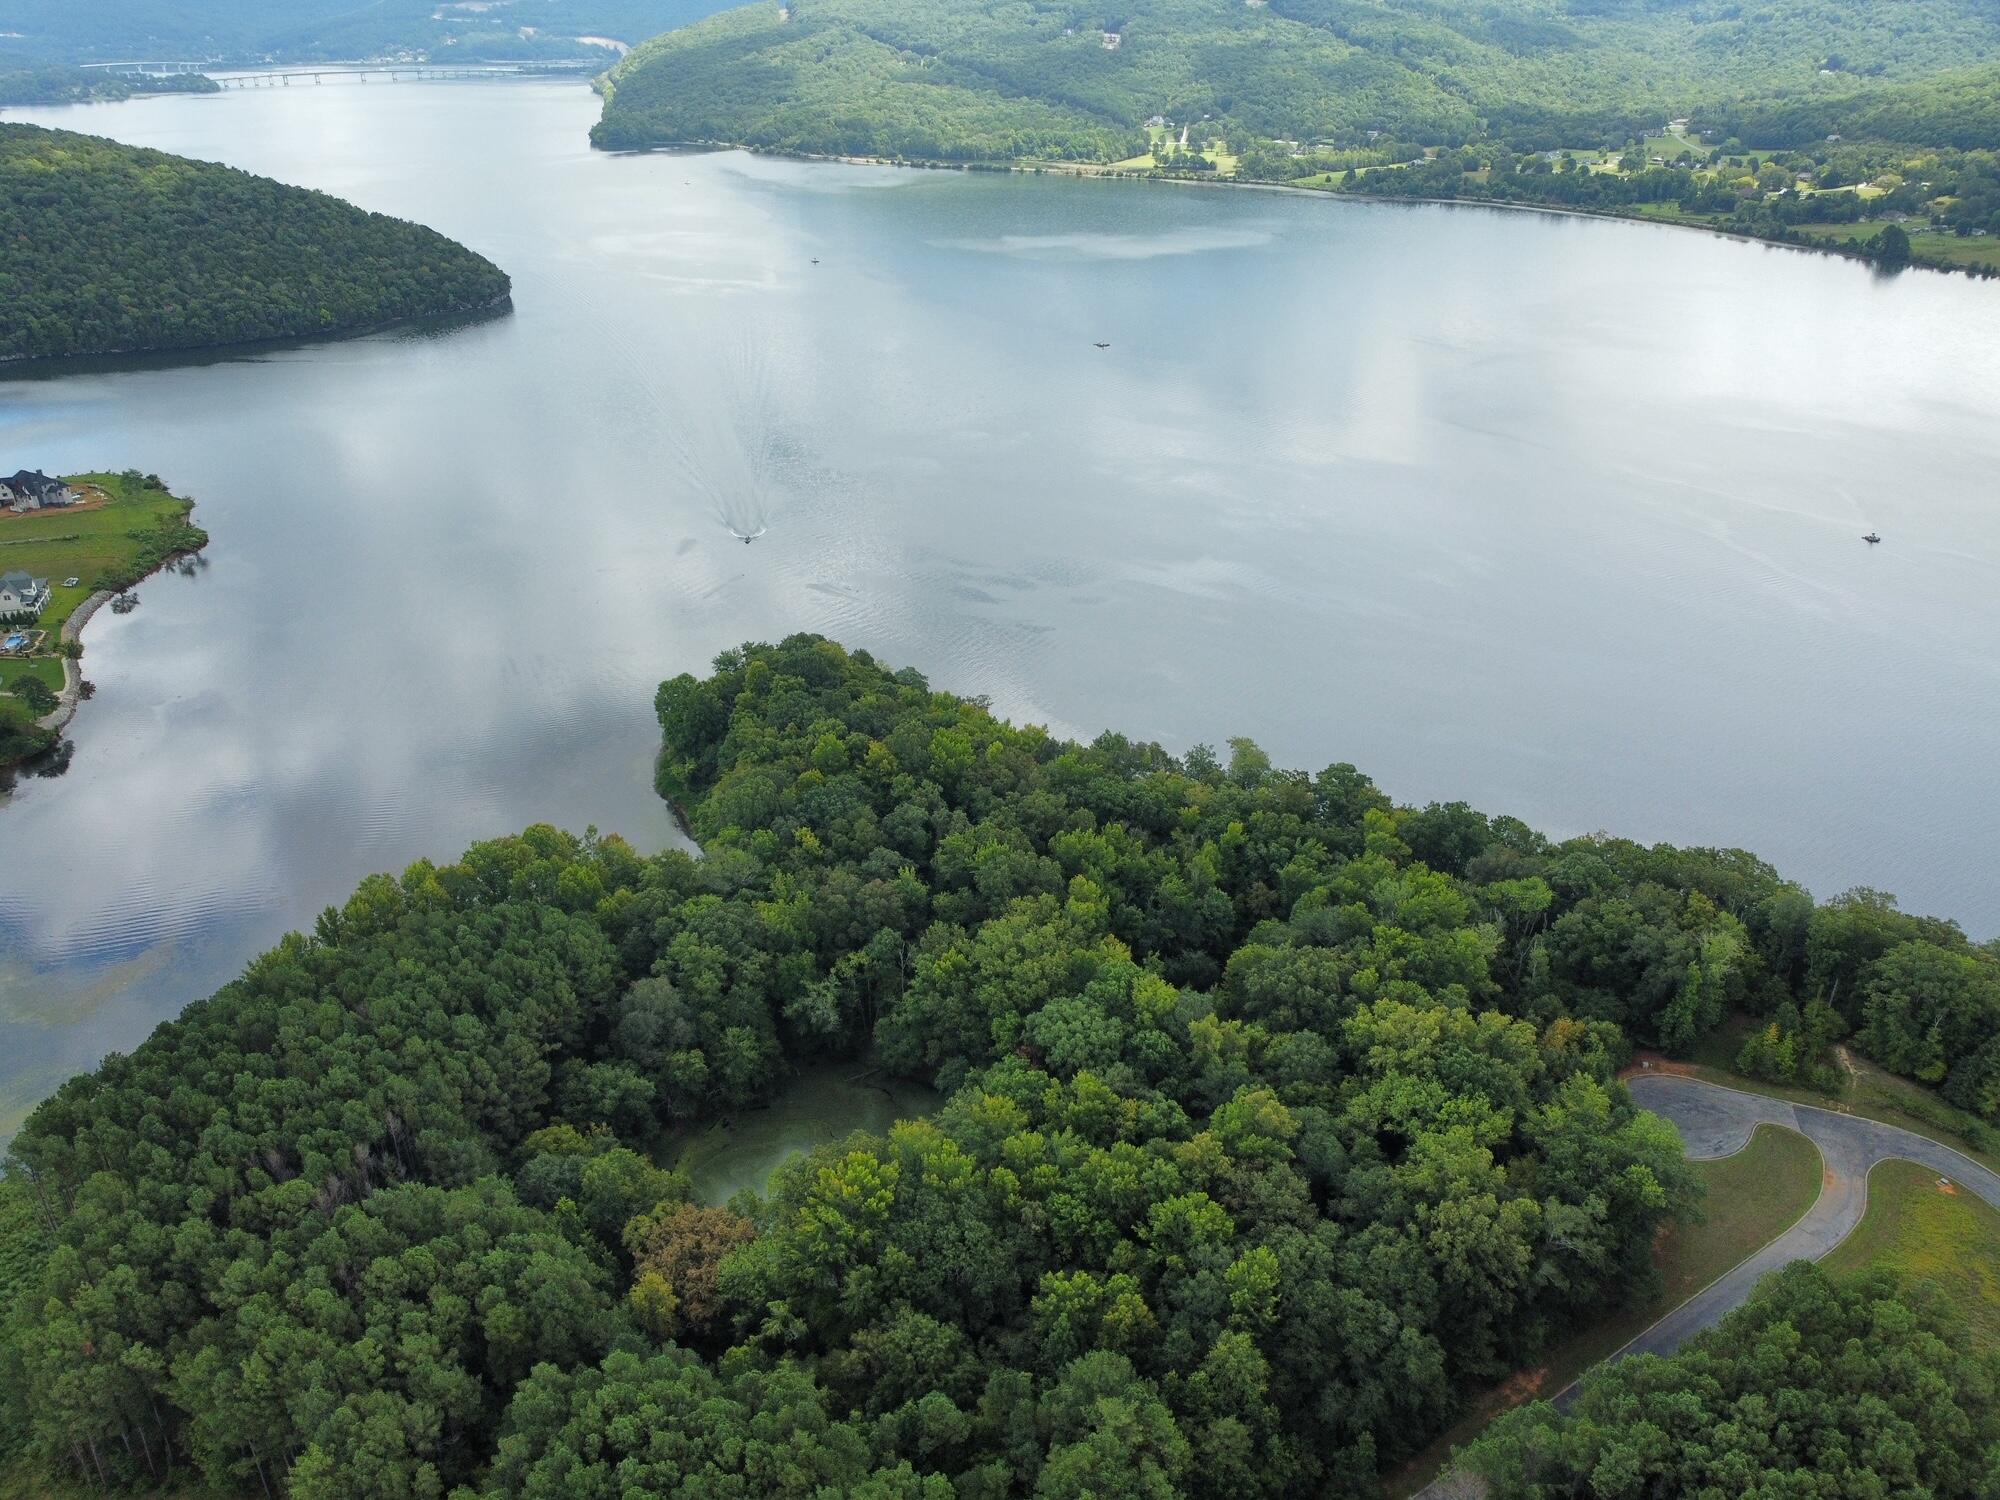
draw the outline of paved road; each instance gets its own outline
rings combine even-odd
[[[1907,1158],[2000,1207],[2000,1177],[1949,1147],[1898,1127],[1814,1106],[1785,1102],[1671,1074],[1642,1074],[1628,1080],[1635,1102],[1671,1121],[1681,1133],[1690,1157],[1707,1160],[1741,1151],[1758,1124],[1771,1123],[1800,1131],[1818,1147],[1824,1164],[1823,1192],[1797,1224],[1729,1273],[1673,1310],[1613,1357],[1631,1353],[1667,1354],[1741,1304],[1760,1277],[1796,1259],[1817,1260],[1831,1251],[1859,1224],[1865,1210],[1868,1171],[1880,1161]]]
[[[1681,1304],[1609,1358],[1641,1353],[1667,1355],[1741,1305],[1761,1277],[1797,1259],[1817,1260],[1829,1253],[1859,1224],[1865,1210],[1868,1172],[1881,1161],[1895,1159],[1915,1161],[2000,1209],[2000,1177],[1954,1149],[1909,1131],[1857,1116],[1753,1094],[1670,1073],[1642,1073],[1627,1080],[1636,1103],[1673,1123],[1692,1159],[1717,1159],[1742,1151],[1760,1123],[1798,1130],[1818,1147],[1824,1167],[1821,1195],[1795,1225],[1715,1282]],[[1449,1500],[1485,1494],[1477,1477],[1448,1471],[1418,1494],[1415,1500]],[[1564,1407],[1578,1389],[1574,1384],[1553,1398]]]

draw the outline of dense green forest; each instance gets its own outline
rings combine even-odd
[[[1814,146],[1832,136],[1972,149],[2000,147],[2000,66],[1990,65],[1952,70],[1925,79],[1892,81],[1844,79],[1770,95],[1728,101],[1703,109],[1701,122],[1718,133],[1776,148]]]
[[[116,102],[143,95],[170,93],[213,93],[220,87],[212,79],[200,74],[153,77],[112,76],[103,72],[63,66],[48,66],[13,70],[0,69],[0,106],[30,106],[95,102]]]
[[[633,42],[701,18],[720,7],[709,0],[488,0],[440,4],[435,0],[56,0],[0,0],[0,64],[10,57],[26,62],[98,60],[297,61],[358,59],[407,54],[452,60],[613,60],[613,52],[585,37]]]
[[[428,229],[244,172],[77,134],[0,123],[0,359],[120,351],[181,349],[283,337],[331,334],[495,305],[508,295],[509,280],[493,263]]]
[[[1756,110],[1828,133],[1895,130],[1897,139],[1940,145],[1993,146],[1991,65],[2000,61],[2000,14],[1974,0],[1915,0],[1889,7],[1844,0],[1638,3],[1608,0],[1133,0],[1109,11],[1035,0],[765,0],[645,44],[615,70],[596,140],[609,148],[713,140],[812,152],[1009,161],[1024,157],[1112,162],[1143,152],[1145,120],[1218,121],[1233,140],[1361,141],[1371,130],[1444,147],[1489,137],[1525,147],[1617,140],[1672,116]]]
[[[1840,1032],[1989,1115],[2000,1105],[2000,956],[1866,891],[1823,905],[1746,853],[1543,836],[1459,804],[1399,809],[1353,766],[1285,772],[1247,740],[1177,758],[1114,734],[1070,744],[812,636],[724,653],[711,676],[662,685],[660,789],[683,805],[705,854],[640,857],[616,839],[539,828],[363,885],[136,1049],[65,1085],[22,1128],[0,1196],[0,1289],[19,1288],[0,1339],[0,1442],[16,1465],[96,1483],[135,1484],[192,1467],[234,1493],[339,1496],[1113,1497],[1355,1495],[1447,1423],[1464,1397],[1647,1284],[1655,1232],[1696,1208],[1694,1179],[1667,1124],[1636,1111],[1615,1074],[1636,1043],[1687,1049],[1738,1008],[1766,1016],[1774,1061],[1808,1078]],[[934,1081],[951,1096],[938,1115],[823,1148],[726,1207],[694,1203],[661,1138],[768,1099],[799,1063],[847,1056]],[[1952,1350],[1909,1337],[1880,1356],[1963,1380]],[[1812,1374],[1759,1367],[1767,1386],[1810,1386]]]
[[[1461,1458],[1488,1477],[1492,1500],[1567,1500],[1588,1496],[1987,1496],[2000,1480],[2000,1356],[1975,1351],[1963,1315],[1935,1288],[1903,1285],[1880,1273],[1839,1282],[1808,1263],[1796,1262],[1764,1283],[1753,1300],[1669,1359],[1631,1359],[1593,1371],[1565,1414],[1543,1403],[1509,1413]]]

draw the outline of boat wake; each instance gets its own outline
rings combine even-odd
[[[779,341],[739,317],[703,336],[689,336],[683,349],[701,356],[667,364],[609,318],[594,320],[602,343],[620,356],[639,401],[655,413],[651,426],[659,446],[663,485],[706,511],[737,540],[748,543],[765,534],[783,512],[797,458],[785,436],[790,427],[774,387],[770,352]]]

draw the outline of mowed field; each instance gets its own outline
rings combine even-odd
[[[60,660],[53,652],[64,622],[97,590],[127,587],[163,562],[172,539],[192,544],[193,538],[181,536],[193,504],[136,475],[88,474],[69,477],[68,482],[92,498],[75,507],[18,514],[0,509],[0,573],[21,569],[50,582],[51,599],[35,626],[47,632],[47,655],[26,659],[0,658],[0,684],[11,684],[18,676],[32,674],[58,690],[64,679]],[[72,587],[64,582],[71,576],[79,581]]]
[[[1909,234],[1913,254],[1918,257],[1941,260],[1956,266],[2000,267],[2000,239],[1993,236],[1959,236],[1905,223],[1903,227]],[[1843,244],[1850,240],[1865,243],[1890,222],[1885,219],[1865,219],[1847,224],[1803,224],[1796,226],[1800,233],[1818,242]]]
[[[1870,1172],[1868,1206],[1861,1225],[1823,1263],[1832,1272],[1886,1269],[1937,1284],[1966,1315],[1976,1342],[1988,1350],[2000,1348],[2000,1212],[1913,1162],[1886,1161]]]

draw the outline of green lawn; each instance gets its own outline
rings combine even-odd
[[[65,680],[61,659],[52,655],[23,659],[8,658],[0,659],[0,688],[4,688],[16,681],[28,677],[38,678],[53,691],[60,691]]]
[[[1147,153],[1111,163],[1106,170],[1121,171],[1150,171],[1156,163],[1150,151],[1159,146],[1163,140],[1177,139],[1173,133],[1163,126],[1148,126],[1147,131],[1149,149]]]
[[[1113,162],[1098,170],[1144,172],[1153,170],[1158,164],[1152,152],[1163,144],[1171,146],[1178,145],[1179,132],[1166,127],[1148,126],[1149,153]],[[1216,165],[1218,177],[1234,176],[1240,157],[1229,152],[1226,143],[1219,150],[1200,149],[1195,153]]]
[[[1966,1191],[1942,1188],[1932,1171],[1908,1161],[1886,1161],[1870,1172],[1868,1209],[1859,1227],[1823,1262],[1834,1273],[1883,1268],[1936,1283],[1965,1311],[1977,1342],[1986,1350],[2000,1348],[2000,1212]]]
[[[54,649],[65,620],[97,590],[127,587],[160,565],[168,551],[199,545],[206,538],[188,527],[187,518],[193,504],[136,475],[86,474],[68,478],[77,489],[102,492],[106,503],[20,514],[0,510],[0,572],[19,568],[51,582],[51,598],[36,625],[48,633],[49,654],[24,660],[0,657],[0,686],[30,673],[58,690],[63,682],[62,664]],[[73,587],[63,583],[70,576],[79,579]]]
[[[2000,239],[1993,236],[1965,237],[1913,227],[1907,223],[1903,226],[1909,233],[1913,254],[1919,258],[1940,260],[1954,266],[2000,267]],[[1885,219],[1863,219],[1852,223],[1838,224],[1804,224],[1796,226],[1800,233],[1816,241],[1843,244],[1849,241],[1864,242],[1872,238],[1890,221]]]
[[[1428,1484],[1448,1461],[1453,1448],[1470,1442],[1497,1416],[1523,1401],[1555,1395],[1589,1368],[1616,1351],[1674,1307],[1718,1278],[1795,1223],[1819,1196],[1823,1167],[1817,1149],[1797,1131],[1760,1125],[1747,1148],[1731,1157],[1695,1164],[1706,1188],[1703,1223],[1667,1229],[1654,1249],[1662,1285],[1657,1296],[1626,1309],[1552,1347],[1542,1365],[1522,1372],[1476,1399],[1462,1420],[1384,1481],[1389,1497],[1410,1496]]]
[[[1630,205],[1629,212],[1634,217],[1658,221],[1716,227],[1722,227],[1720,222],[1715,216],[1690,215],[1683,212],[1677,203],[1640,203]]]

